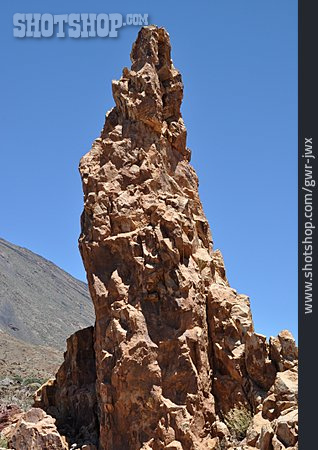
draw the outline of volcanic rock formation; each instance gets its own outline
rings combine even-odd
[[[186,144],[186,129],[180,112],[183,90],[181,75],[171,62],[169,36],[163,28],[149,26],[141,29],[131,52],[132,69],[125,68],[119,81],[113,81],[113,94],[116,106],[107,113],[104,128],[80,163],[85,203],[81,221],[82,229],[79,244],[95,309],[96,319],[93,338],[73,337],[74,345],[69,344],[64,365],[56,379],[39,390],[36,404],[56,416],[59,430],[66,434],[70,443],[76,439],[79,446],[89,443],[89,436],[84,438],[70,437],[62,423],[67,408],[70,418],[79,430],[82,413],[88,429],[98,427],[90,442],[102,450],[251,448],[272,449],[295,448],[297,441],[297,349],[290,333],[285,330],[268,342],[264,336],[254,332],[248,296],[239,294],[228,285],[221,253],[213,250],[211,233],[198,194],[198,179],[189,162],[191,153]],[[98,410],[96,415],[87,413],[87,407]],[[96,399],[91,393],[94,380],[96,387]],[[84,365],[80,355],[89,355]]]
[[[68,450],[68,445],[64,437],[60,435],[55,425],[55,419],[45,413],[42,409],[36,408],[31,408],[29,411],[16,415],[15,420],[16,423],[2,430],[3,435],[10,441],[10,447],[15,450]]]

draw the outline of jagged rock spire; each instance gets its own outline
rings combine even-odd
[[[213,250],[211,233],[199,199],[197,175],[189,163],[190,152],[186,145],[186,131],[180,112],[183,90],[181,75],[173,66],[170,55],[169,34],[162,28],[150,26],[141,29],[131,52],[132,69],[125,68],[119,81],[113,81],[113,93],[116,106],[107,115],[101,135],[80,162],[80,171],[83,183],[84,203],[79,244],[95,309],[96,317],[92,351],[96,366],[88,378],[96,377],[96,403],[99,428],[98,444],[100,450],[179,449],[236,448],[229,418],[238,409],[255,417],[243,443],[265,449],[267,444],[282,448],[296,444],[296,418],[297,396],[295,386],[297,371],[297,351],[293,338],[285,331],[268,344],[265,337],[254,332],[248,297],[239,294],[228,285],[221,253]],[[60,392],[72,392],[62,376],[39,393],[38,404],[48,409],[61,398]],[[80,348],[70,346],[61,374],[77,371]],[[63,422],[63,411],[80,411],[81,401],[74,409],[71,395],[66,395],[65,402],[55,414],[60,414],[59,423]],[[290,412],[287,423],[282,415]],[[86,393],[83,409],[88,401]],[[74,384],[75,393],[80,388]]]
[[[131,54],[132,70],[124,69],[122,79],[113,82],[113,90],[116,107],[107,114],[105,126],[100,139],[96,141],[91,152],[82,159],[80,169],[83,179],[85,199],[80,246],[96,311],[96,339],[97,383],[100,403],[101,440],[103,448],[141,448],[144,442],[164,438],[165,429],[175,437],[181,432],[181,438],[189,447],[196,440],[197,428],[212,423],[215,413],[212,392],[211,366],[206,313],[206,297],[209,284],[215,280],[211,235],[198,195],[196,174],[188,162],[190,153],[186,146],[186,132],[180,112],[183,89],[180,73],[173,67],[170,57],[170,45],[168,33],[164,29],[151,26],[141,29]]]

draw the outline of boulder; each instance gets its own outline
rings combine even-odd
[[[23,449],[28,450],[68,450],[68,445],[65,438],[58,433],[55,423],[55,419],[48,415],[42,410],[39,408],[33,408],[28,411],[21,414],[18,420],[15,424],[10,425],[1,432],[8,440],[10,446],[17,450]]]

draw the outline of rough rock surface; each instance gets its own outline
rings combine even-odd
[[[100,137],[94,143],[90,152],[83,157],[80,164],[85,203],[81,221],[82,229],[79,244],[95,309],[94,349],[96,365],[96,388],[98,432],[92,432],[92,443],[99,434],[98,446],[102,450],[256,448],[265,449],[294,447],[297,441],[297,349],[291,334],[285,331],[268,342],[264,336],[254,332],[248,296],[239,294],[229,286],[221,253],[213,250],[211,233],[199,199],[197,175],[189,163],[191,153],[186,144],[186,130],[180,112],[183,90],[181,76],[171,62],[169,37],[165,29],[149,26],[141,29],[131,52],[132,69],[124,68],[121,80],[113,82],[113,94],[116,106],[106,114],[106,121]],[[87,406],[87,398],[73,397],[69,382],[64,374],[81,381],[83,390],[93,381],[73,371],[95,371],[90,367],[72,363],[82,350],[69,346],[63,368],[53,385],[44,386],[38,394],[37,404],[53,414],[59,397],[77,421],[77,414]],[[241,431],[227,419],[237,408],[255,418]],[[243,434],[240,446],[232,433]]]
[[[98,438],[97,404],[95,386],[96,380],[95,357],[93,343],[93,327],[89,327],[73,334],[67,341],[67,349],[64,362],[58,371],[55,379],[50,379],[41,387],[39,398],[36,392],[34,406],[41,407],[43,403],[47,406],[46,411],[56,418],[58,428],[62,435],[66,436],[68,441],[71,445],[75,443],[78,445],[93,444],[97,444]]]
[[[2,430],[2,433],[8,440],[10,448],[17,450],[31,450],[35,449],[48,450],[67,450],[68,446],[65,439],[59,434],[55,425],[55,419],[47,414],[42,410],[38,408],[33,408],[18,417],[17,422]]]
[[[21,409],[16,405],[6,405],[0,407],[0,432],[5,428],[15,421],[16,416],[22,413]]]

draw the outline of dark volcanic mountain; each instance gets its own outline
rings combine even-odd
[[[12,244],[0,238],[0,331],[8,334],[27,343],[48,346],[61,350],[65,349],[65,342],[67,337],[79,328],[83,328],[94,323],[94,314],[93,307],[86,284],[74,278],[51,262],[28,250]]]

